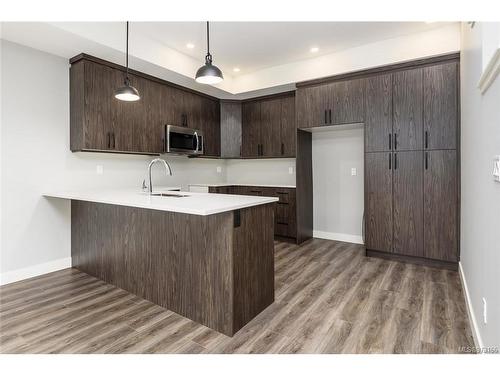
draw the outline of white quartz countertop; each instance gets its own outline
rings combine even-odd
[[[152,196],[148,193],[135,189],[93,189],[91,190],[74,190],[49,192],[42,194],[46,197],[85,201],[126,206],[165,211],[199,215],[205,216],[269,203],[278,201],[278,198],[272,197],[236,195],[186,192],[175,192],[169,191],[170,194],[187,195],[183,197]],[[167,191],[167,189],[154,190],[154,193]]]
[[[258,184],[236,183],[199,183],[201,184],[195,183],[196,184],[190,183],[189,186],[213,187],[235,186],[242,186],[261,187],[265,187],[286,188],[296,188],[296,186],[295,185],[273,184]]]

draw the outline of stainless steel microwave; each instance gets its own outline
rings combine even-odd
[[[185,127],[181,127],[172,125],[165,125],[165,150],[167,153],[191,155],[203,155],[204,151],[203,143],[204,139],[202,131]]]

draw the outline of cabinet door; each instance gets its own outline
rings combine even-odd
[[[123,84],[123,78],[118,70],[90,62],[84,61],[84,78],[85,82],[84,99],[84,103],[85,107],[84,112],[84,139],[83,148],[93,150],[108,150],[112,148],[111,136],[117,120],[117,106],[119,101],[114,96],[114,91]]]
[[[281,155],[281,138],[280,134],[281,126],[281,99],[270,99],[268,100],[263,100],[260,105],[261,109],[260,130],[261,157],[276,157]]]
[[[424,138],[427,138],[426,149],[455,149],[457,142],[458,106],[458,63],[451,63],[424,68],[423,78],[424,86]]]
[[[208,156],[220,156],[220,148],[221,146],[220,141],[221,137],[220,126],[220,107],[218,101],[205,98],[203,98],[202,105],[202,122],[200,127],[204,134],[204,154]]]
[[[185,113],[184,126],[187,126],[189,128],[201,130],[202,124],[203,99],[203,98],[193,93],[187,92],[184,94],[185,106]]]
[[[406,255],[422,257],[423,255],[423,151],[406,151],[393,153],[393,249],[394,253]]]
[[[391,252],[392,248],[393,233],[392,192],[392,154],[387,152],[380,153],[365,153],[365,244],[367,249]]]
[[[457,155],[455,150],[441,150],[437,151],[426,151],[424,161],[424,251],[425,257],[447,261],[458,261],[458,196],[457,192],[458,186]]]
[[[241,114],[241,103],[221,102],[220,105],[220,111],[221,145],[221,157],[228,158],[236,158],[241,157],[241,143],[242,145],[241,132],[242,121]]]
[[[255,101],[242,104],[242,153],[243,157],[258,157],[260,154],[260,141],[261,137],[260,132],[260,102]]]
[[[280,155],[286,157],[296,157],[296,137],[295,110],[295,96],[290,97],[282,98],[281,101],[281,136]]]
[[[325,89],[321,86],[314,86],[310,87],[302,87],[297,89],[296,94],[296,112],[297,128],[307,128],[319,126],[325,123],[326,108],[324,106],[324,97]]]
[[[422,79],[423,73],[421,68],[394,73],[393,78],[393,130],[394,134],[393,145],[395,150],[419,150],[423,149],[423,120],[422,116],[423,108],[423,96]]]
[[[356,123],[360,123],[364,121],[364,89],[365,79],[357,79],[355,80],[351,80],[335,82],[329,85],[331,88],[329,91],[329,101],[333,100],[333,104],[328,107],[329,112],[331,108],[331,117],[328,112],[328,121],[330,125]]]
[[[387,74],[371,77],[366,80],[365,105],[366,110],[365,115],[365,152],[384,151],[390,151],[392,148],[392,74]]]

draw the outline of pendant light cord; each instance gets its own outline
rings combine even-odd
[[[210,55],[210,49],[209,46],[210,48],[209,40],[210,42],[209,33],[209,21],[206,22],[207,30],[207,54]]]
[[[129,21],[127,21],[126,24],[126,74],[125,83],[127,84],[129,81],[129,76],[128,78],[129,72]]]

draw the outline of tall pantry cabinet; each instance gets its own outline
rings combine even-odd
[[[378,74],[366,78],[365,109],[365,243],[368,255],[388,255],[406,257],[455,268],[459,259],[458,242],[459,208],[458,129],[459,61],[455,59]]]

